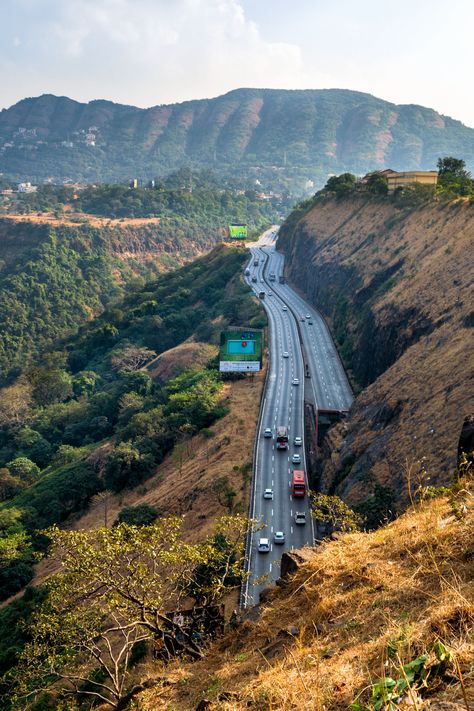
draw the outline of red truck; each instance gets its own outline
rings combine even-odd
[[[288,440],[289,442],[288,433],[288,428],[285,426],[278,426],[276,430],[276,448],[280,450],[288,450]]]
[[[297,470],[293,470],[292,485],[291,489],[293,497],[304,497],[306,492],[305,474],[303,470]]]

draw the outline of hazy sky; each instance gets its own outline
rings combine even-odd
[[[367,92],[396,103],[416,103],[429,106],[474,127],[473,59],[474,2],[468,0],[311,0],[0,0],[0,46],[1,106],[6,107],[25,97],[49,92],[83,101],[100,98],[142,106],[215,96],[237,87],[304,88],[349,88]]]

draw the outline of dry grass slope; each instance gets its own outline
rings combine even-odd
[[[210,700],[205,709],[225,711],[248,709],[346,711],[358,692],[384,676],[403,677],[401,666],[424,654],[428,655],[428,666],[435,662],[434,645],[440,640],[454,657],[443,677],[434,676],[425,690],[409,689],[404,700],[397,708],[424,711],[428,702],[445,700],[459,703],[462,710],[474,706],[473,570],[474,500],[471,493],[461,493],[457,506],[453,507],[446,498],[433,500],[411,509],[394,523],[369,534],[348,534],[314,549],[311,560],[303,565],[284,588],[276,590],[273,600],[262,608],[260,618],[249,619],[214,645],[203,662],[176,666],[165,672],[172,684],[142,695],[141,710],[161,709],[185,711],[195,709],[201,698]],[[360,699],[367,702],[368,690]]]

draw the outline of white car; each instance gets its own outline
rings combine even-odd
[[[264,437],[267,438],[272,438],[273,435],[272,430],[271,428],[265,428],[264,431]]]
[[[288,358],[289,357],[289,353],[286,351],[285,350],[282,354],[283,359],[284,358]]]
[[[293,378],[292,383],[294,385],[299,385],[299,379],[297,378]]]
[[[287,311],[288,309],[286,305],[285,304],[282,308],[283,311]]]
[[[279,545],[280,544],[284,544],[285,542],[285,536],[284,532],[280,531],[278,531],[274,533],[274,543]]]
[[[300,454],[296,453],[295,452],[292,456],[292,463],[296,464],[300,464],[301,462],[301,458]]]
[[[273,500],[273,490],[270,488],[268,488],[264,490],[263,497],[265,499]]]
[[[261,553],[266,553],[270,552],[270,548],[269,539],[267,538],[261,538],[259,539],[258,548],[258,552]]]
[[[306,513],[304,512],[296,512],[294,519],[295,520],[295,524],[300,525],[305,525],[306,523]]]
[[[306,319],[310,319],[311,317],[311,315],[310,314],[306,314]]]
[[[302,446],[302,438],[298,436],[297,435],[294,439],[294,446]]]

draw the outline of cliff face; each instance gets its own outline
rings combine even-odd
[[[299,285],[307,298],[319,308],[330,324],[345,364],[361,392],[356,399],[347,422],[331,435],[332,449],[321,464],[321,486],[323,490],[337,493],[354,504],[382,491],[376,485],[382,485],[387,496],[399,503],[407,500],[407,469],[411,470],[412,488],[416,488],[421,477],[430,484],[443,484],[449,481],[456,463],[451,444],[457,438],[465,414],[472,411],[474,402],[474,299],[474,207],[464,203],[442,205],[435,203],[419,208],[397,205],[388,200],[371,200],[361,197],[319,204],[291,228],[284,226],[277,246],[285,253],[289,281]]]

